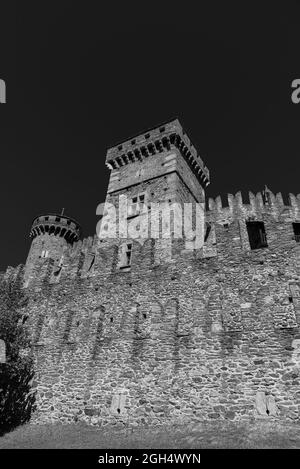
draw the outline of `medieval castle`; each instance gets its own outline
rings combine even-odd
[[[36,372],[33,387],[37,393],[37,408],[32,418],[33,422],[72,422],[82,420],[95,425],[147,425],[167,423],[189,423],[211,419],[300,419],[300,195],[289,195],[289,205],[285,205],[281,194],[275,195],[265,187],[263,193],[249,194],[249,200],[242,200],[241,194],[228,195],[228,203],[222,204],[221,197],[207,202],[203,220],[203,243],[200,249],[187,249],[184,239],[135,239],[90,237],[80,241],[80,224],[67,216],[55,214],[41,215],[34,219],[30,233],[32,243],[25,266],[6,269],[5,278],[20,276],[30,300],[24,311],[24,321],[31,334]],[[205,203],[205,189],[209,183],[209,172],[179,122],[175,120],[145,133],[108,150],[106,163],[111,172],[106,201],[117,206],[120,195],[126,195],[137,213],[140,205],[154,202]]]

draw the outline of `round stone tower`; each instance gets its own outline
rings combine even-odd
[[[81,228],[77,221],[69,217],[62,214],[49,214],[45,215],[40,215],[33,220],[30,233],[30,237],[32,241],[29,253],[27,258],[25,270],[25,278],[29,278],[28,277],[38,259],[49,258],[53,259],[55,263],[60,263],[62,260],[63,253],[66,247],[79,240],[81,231]]]

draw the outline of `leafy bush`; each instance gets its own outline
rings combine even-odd
[[[31,383],[34,373],[33,361],[30,351],[30,342],[28,333],[25,326],[26,318],[25,312],[28,300],[18,280],[10,281],[1,280],[0,285],[0,338],[5,342],[6,348],[6,363],[0,363],[0,435],[24,423],[30,419],[31,413],[34,409],[35,396],[31,389]]]

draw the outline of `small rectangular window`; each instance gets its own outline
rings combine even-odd
[[[296,242],[300,242],[300,222],[296,223],[293,223],[294,238]]]
[[[130,266],[131,264],[132,247],[132,246],[131,242],[130,244],[127,244],[126,249],[126,258],[127,266]]]
[[[119,268],[123,269],[131,266],[132,250],[132,243],[128,243],[126,244],[121,245],[120,260]]]
[[[141,210],[145,201],[145,193],[141,193],[136,196],[132,197],[129,201],[128,210],[128,216],[133,216],[138,214]]]
[[[250,222],[246,222],[250,246],[252,250],[257,249],[268,247],[267,242],[264,224],[263,222],[256,221],[252,221]]]

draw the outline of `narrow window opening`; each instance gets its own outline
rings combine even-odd
[[[143,318],[146,319],[147,317],[147,316],[144,312],[143,314]]]
[[[126,245],[126,251],[127,265],[130,265],[131,264],[132,248],[132,244],[130,243]]]
[[[206,225],[206,231],[205,233],[204,242],[206,242],[209,236],[211,230],[211,226],[208,222]]]
[[[111,324],[113,321],[113,317],[111,317],[110,320]]]
[[[120,408],[117,408],[118,415],[119,413],[120,415],[121,410],[120,412]]]
[[[94,264],[95,260],[95,256],[94,254],[90,265],[88,269],[88,271],[90,271]]]
[[[289,296],[289,302],[292,303],[293,303],[293,299],[292,296]]]
[[[121,249],[120,268],[124,268],[132,266],[131,265],[132,247],[132,243],[128,243],[128,244],[123,245]]]
[[[300,242],[300,223],[293,223],[294,237],[294,238],[296,242]]]
[[[252,221],[250,222],[246,222],[246,223],[251,250],[257,249],[264,248],[268,246],[266,236],[264,224],[263,222],[256,221]]]

